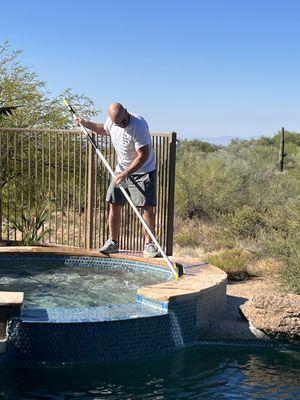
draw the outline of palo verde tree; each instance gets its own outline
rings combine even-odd
[[[32,208],[48,197],[55,203],[60,205],[69,201],[64,192],[64,187],[66,183],[67,167],[75,157],[74,149],[85,151],[86,142],[80,138],[80,134],[68,135],[60,134],[56,136],[46,132],[37,134],[35,129],[71,129],[75,128],[69,113],[61,100],[66,97],[82,117],[89,118],[96,115],[94,103],[89,97],[75,93],[70,89],[66,89],[56,97],[52,95],[44,81],[40,80],[36,72],[21,62],[21,51],[12,49],[7,41],[0,45],[0,107],[8,106],[15,107],[12,114],[3,112],[0,119],[0,211],[7,218],[16,213],[15,204],[22,207]],[[78,182],[85,182],[82,176],[79,180],[79,175],[86,173],[79,170],[74,162],[73,170],[69,171],[69,183],[71,188],[77,186],[76,191],[84,192],[85,188],[80,186]],[[56,174],[56,185],[60,188],[62,193],[54,193],[54,174]],[[42,176],[46,175],[52,178],[41,187]],[[26,131],[12,133],[11,128],[26,128]],[[55,161],[55,150],[59,154]],[[53,171],[55,162],[57,170]]]
[[[72,125],[69,114],[62,103],[62,98],[67,98],[74,105],[75,109],[80,109],[81,114],[87,118],[97,114],[92,100],[86,96],[73,93],[71,89],[64,90],[60,95],[53,97],[47,89],[45,82],[40,80],[35,72],[26,66],[22,65],[20,58],[21,51],[11,49],[10,44],[6,42],[0,46],[0,103],[4,105],[20,106],[8,120],[1,117],[0,126],[7,126],[21,128],[70,128]]]

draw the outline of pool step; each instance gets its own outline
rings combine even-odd
[[[167,314],[167,310],[153,308],[143,304],[137,303],[129,303],[127,304],[112,304],[107,306],[103,306],[87,308],[49,308],[23,309],[18,319],[24,323],[71,323],[83,323],[102,322],[128,320],[131,319],[153,317]]]
[[[12,315],[19,315],[21,307],[23,303],[24,296],[24,292],[0,292],[0,353],[4,353],[6,349],[6,331],[8,318]]]

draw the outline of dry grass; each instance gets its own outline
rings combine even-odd
[[[187,260],[192,259],[196,259],[210,262],[228,273],[229,279],[234,280],[244,280],[250,277],[266,277],[275,280],[284,266],[281,262],[272,258],[260,259],[256,258],[257,243],[254,241],[234,241],[229,244],[227,239],[223,242],[218,229],[215,225],[209,222],[201,220],[182,220],[177,218],[175,222],[174,249],[174,256],[180,257]]]

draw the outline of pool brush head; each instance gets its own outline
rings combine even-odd
[[[184,273],[184,268],[182,264],[178,263],[174,263],[174,267],[176,270],[178,274],[178,278],[182,276]]]

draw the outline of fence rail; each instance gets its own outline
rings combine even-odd
[[[0,240],[5,241],[24,239],[28,231],[33,230],[40,220],[44,242],[86,248],[98,248],[108,236],[108,206],[105,200],[105,194],[110,180],[110,176],[98,159],[91,145],[79,130],[31,129],[0,128]],[[156,234],[162,246],[168,255],[172,255],[173,239],[174,196],[176,145],[176,132],[171,133],[153,133],[152,139],[156,157],[157,177]],[[120,248],[136,251],[142,250],[144,243],[141,225],[127,204],[123,209],[120,236]],[[115,165],[116,155],[109,137],[92,134],[97,145],[111,165]]]

